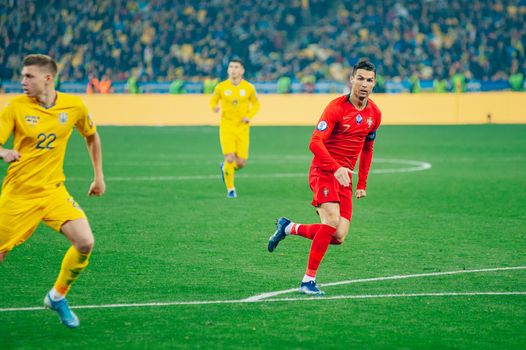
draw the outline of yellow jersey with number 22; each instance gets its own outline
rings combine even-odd
[[[21,158],[17,161],[11,163],[3,183],[1,196],[9,195],[33,198],[47,195],[60,186],[65,180],[63,169],[63,164],[68,141],[75,126],[82,136],[86,137],[92,135],[97,131],[85,105],[79,97],[58,92],[55,104],[48,108],[41,106],[35,99],[24,95],[13,98],[3,110],[0,115],[0,145],[4,145],[14,132],[13,148],[21,154]]]

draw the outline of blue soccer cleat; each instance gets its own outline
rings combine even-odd
[[[70,328],[75,328],[79,326],[80,322],[78,318],[75,314],[69,307],[66,298],[64,298],[58,301],[53,301],[49,293],[48,293],[44,300],[44,305],[48,308],[57,312],[59,316],[61,322],[65,325]]]
[[[228,190],[227,193],[227,198],[237,198],[237,194],[235,189],[231,189],[233,190]]]
[[[276,248],[280,241],[286,238],[285,227],[287,227],[291,222],[290,220],[284,217],[280,217],[276,222],[276,230],[273,235],[269,238],[268,243],[268,250],[269,252],[273,252],[275,248]]]
[[[224,162],[221,162],[220,165],[221,177],[224,184],[225,184],[224,169]]]
[[[302,282],[300,285],[299,292],[308,295],[319,296],[323,296],[325,293],[318,288],[315,281],[311,281],[307,282]]]

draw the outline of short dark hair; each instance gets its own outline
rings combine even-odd
[[[48,70],[48,72],[52,74],[53,77],[57,75],[58,69],[56,62],[49,56],[41,54],[30,54],[23,59],[23,66],[35,66],[42,67]]]
[[[237,57],[234,57],[229,60],[229,63],[239,63],[244,69],[244,64],[241,58]]]
[[[376,69],[374,64],[365,59],[363,59],[361,60],[353,66],[352,75],[353,76],[355,75],[357,70],[360,69],[361,69],[374,72],[374,73],[376,77]]]

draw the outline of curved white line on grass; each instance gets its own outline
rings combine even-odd
[[[395,173],[412,172],[427,170],[432,168],[431,163],[420,161],[413,160],[393,159],[384,159],[380,158],[378,159],[374,159],[373,162],[393,164],[403,164],[410,165],[410,167],[403,168],[381,169],[372,169],[370,172],[374,174]]]
[[[468,273],[489,272],[513,270],[519,270],[526,269],[526,266],[518,266],[516,267],[509,267],[493,268],[469,270],[461,270],[445,272],[437,272],[420,274],[402,275],[370,278],[350,280],[321,284],[319,286],[328,287],[358,283],[362,283],[391,280],[398,280],[411,278],[440,276],[462,274]],[[253,296],[245,299],[247,301],[258,301],[274,297],[279,295],[286,294],[297,291],[298,287],[293,289],[288,289],[280,291],[264,293]]]
[[[153,160],[148,160],[141,161],[133,160],[106,160],[111,166],[126,167],[143,167],[146,163],[149,168],[158,167],[171,167],[183,165],[214,165],[214,169],[218,164],[217,160],[212,160],[208,159],[204,160],[194,159],[193,161],[187,160],[176,160],[172,161],[164,160]],[[427,162],[401,159],[390,159],[376,158],[372,161],[376,164],[386,163],[387,164],[396,164],[407,165],[410,167],[385,169],[371,169],[372,173],[410,172],[431,169],[431,164]],[[303,163],[307,165],[313,157],[299,157],[267,158],[255,157],[250,160],[250,164],[289,164],[293,163],[298,164]],[[84,165],[84,162],[76,161],[68,161],[67,165]]]
[[[105,180],[109,182],[154,181],[194,181],[219,179],[221,175],[181,175],[177,176],[148,176],[126,177],[106,177]],[[385,169],[374,169],[369,172],[376,174],[402,173],[407,172],[413,172],[427,170],[433,166],[430,163],[412,160],[392,159],[379,159],[375,161],[386,163],[403,164],[410,165],[409,167]],[[303,173],[285,173],[263,174],[239,174],[235,176],[238,178],[255,178],[259,179],[276,178],[284,178],[303,177],[307,178],[309,174],[301,172]],[[69,177],[68,181],[89,181],[91,178],[77,177]]]
[[[87,309],[120,308],[155,307],[164,306],[187,305],[233,304],[251,303],[317,300],[352,299],[393,298],[424,297],[467,296],[490,296],[513,295],[526,295],[526,291],[498,292],[451,292],[429,293],[378,294],[368,295],[349,295],[314,297],[284,298],[268,299],[268,298],[279,295],[297,291],[297,288],[275,292],[265,293],[244,299],[234,300],[189,301],[160,302],[140,303],[106,304],[100,305],[89,305],[71,306],[72,309]],[[369,282],[410,278],[460,274],[465,273],[488,272],[526,269],[526,266],[519,266],[515,267],[509,267],[467,270],[407,275],[400,275],[344,281],[323,284],[324,287],[363,282],[364,283]],[[0,308],[0,312],[29,311],[34,311],[45,310],[45,307],[20,307],[18,308]]]
[[[526,295],[526,291],[514,291],[510,292],[450,292],[428,293],[408,293],[396,294],[348,295],[313,297],[282,298],[259,300],[249,300],[245,299],[237,300],[192,301],[168,302],[134,303],[91,305],[70,306],[71,309],[96,309],[119,308],[131,308],[156,307],[186,305],[200,305],[223,304],[263,303],[276,302],[313,301],[352,299],[367,299],[390,298],[432,297],[465,296],[519,296]],[[20,308],[0,308],[0,312],[31,311],[47,310],[43,307],[22,307]]]

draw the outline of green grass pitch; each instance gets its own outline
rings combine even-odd
[[[54,280],[68,245],[64,238],[42,225],[26,243],[14,249],[0,268],[0,349],[118,349],[174,348],[197,349],[526,349],[526,294],[480,294],[526,292],[526,268],[436,275],[441,272],[526,266],[526,125],[484,125],[476,126],[384,126],[379,130],[366,198],[355,202],[350,236],[343,246],[331,246],[318,273],[319,284],[380,277],[428,274],[420,277],[381,279],[325,287],[326,297],[312,300],[291,292],[250,303],[240,301],[263,293],[296,288],[305,270],[310,240],[288,236],[271,255],[266,249],[267,239],[274,230],[274,220],[283,214],[300,223],[319,222],[310,202],[312,196],[306,179],[311,157],[308,147],[312,127],[252,127],[251,156],[247,167],[237,174],[238,199],[228,200],[219,175],[220,152],[217,127],[99,127],[103,142],[107,194],[99,199],[86,196],[92,172],[83,140],[76,134],[72,137],[66,159],[67,187],[87,213],[96,237],[96,246],[89,267],[74,286],[68,298],[72,306],[105,306],[76,309],[82,325],[74,331],[59,324],[57,316],[49,310],[12,311],[13,308],[38,307]],[[414,171],[428,163],[431,169]],[[8,167],[2,162],[0,178]]]

